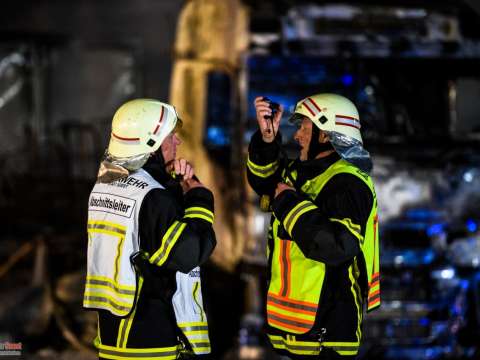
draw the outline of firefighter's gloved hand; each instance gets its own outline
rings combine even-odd
[[[291,190],[296,191],[295,188],[285,183],[281,182],[279,182],[275,190],[274,198],[275,198],[281,193],[286,190]]]

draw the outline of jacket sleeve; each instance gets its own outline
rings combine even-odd
[[[144,200],[140,214],[140,247],[149,254],[149,263],[155,266],[186,273],[205,262],[215,248],[216,240],[212,225],[214,218],[214,207],[213,194],[206,188],[194,188],[185,195],[183,208],[168,191],[161,189],[152,190]]]
[[[275,142],[269,143],[263,142],[260,131],[256,131],[252,137],[249,146],[247,162],[247,178],[250,185],[258,195],[272,195],[277,185],[281,178],[281,169],[279,157],[279,150],[277,145]],[[276,139],[277,141],[281,141],[281,136],[278,132]]]
[[[361,180],[350,174],[340,174],[333,177],[326,185],[314,202],[304,197],[292,190],[282,192],[274,201],[272,205],[275,215],[281,222],[284,228],[292,240],[296,242],[306,257],[333,266],[339,265],[350,260],[360,252],[360,244],[363,240],[363,236],[370,211],[373,204],[373,197],[369,189]]]

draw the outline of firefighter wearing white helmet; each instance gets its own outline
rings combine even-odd
[[[348,99],[340,95],[327,93],[309,96],[297,103],[293,114],[289,120],[292,123],[297,123],[305,117],[312,121],[315,126],[313,133],[314,137],[318,136],[319,130],[329,137],[325,146],[331,146],[342,158],[358,167],[365,172],[370,173],[372,168],[372,164],[369,153],[363,147],[360,118],[356,106]],[[316,156],[311,154],[315,152],[315,143],[313,143],[310,150],[310,156]]]
[[[210,353],[208,326],[203,307],[199,266],[211,255],[216,243],[212,226],[214,217],[213,194],[195,177],[193,167],[184,159],[176,159],[176,149],[181,143],[175,131],[181,122],[173,106],[156,100],[148,99],[136,99],[123,104],[114,115],[109,145],[99,171],[98,180],[89,196],[87,229],[88,235],[87,275],[83,303],[85,308],[98,312],[98,334],[95,344],[98,349],[100,359],[127,359],[146,356],[153,359],[176,359],[183,353],[199,355]],[[193,322],[199,331],[189,331]]]
[[[273,105],[262,96],[254,101],[259,129],[250,141],[247,163],[247,177],[252,188],[263,198],[269,197],[272,215],[268,245],[268,262],[270,266],[266,307],[267,319],[267,334],[273,347],[281,354],[293,359],[353,359],[357,355],[361,342],[361,326],[364,310],[371,311],[380,306],[380,284],[377,204],[373,182],[368,173],[371,167],[370,157],[363,147],[359,114],[353,102],[337,94],[316,94],[297,102],[291,121],[299,126],[293,137],[301,147],[298,159],[286,159],[281,150],[281,136],[279,127],[283,112],[281,105],[270,121]]]
[[[304,116],[308,118],[320,129],[324,131],[330,132],[334,131],[356,140],[362,143],[362,139],[360,131],[361,127],[358,111],[354,104],[348,99],[340,95],[327,93],[314,95],[306,98],[297,103],[292,120],[294,120],[300,116]]]

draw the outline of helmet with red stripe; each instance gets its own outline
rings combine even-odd
[[[110,142],[108,148],[108,154],[116,158],[120,158],[124,159],[152,153],[158,150],[164,140],[181,122],[173,106],[153,99],[137,99],[126,102],[116,112],[113,118]]]
[[[357,109],[353,103],[348,99],[340,95],[328,93],[323,93],[310,96],[298,102],[295,107],[294,114],[290,119],[291,122],[295,122],[304,117],[308,118],[321,130],[328,132],[335,132],[356,140],[363,143],[360,131],[361,126]]]

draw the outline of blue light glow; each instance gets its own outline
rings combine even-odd
[[[473,220],[472,219],[468,219],[466,222],[466,227],[469,232],[473,233],[477,231],[478,227],[477,223]]]
[[[444,232],[444,224],[438,223],[437,224],[433,224],[429,226],[427,230],[427,234],[429,237],[438,235]]]
[[[225,130],[219,127],[213,126],[207,128],[207,142],[216,146],[224,146],[228,145],[228,139],[225,133]]]
[[[426,209],[419,208],[415,209],[411,209],[405,212],[406,217],[410,219],[425,220],[438,218],[439,216],[438,212],[430,209]]]
[[[433,250],[429,249],[430,250],[426,251],[423,257],[423,262],[424,264],[428,264],[432,263],[435,258],[435,252],[434,254]]]
[[[427,318],[423,318],[419,319],[419,324],[422,326],[428,326],[430,324],[430,320]]]
[[[346,86],[351,86],[353,83],[353,76],[350,74],[345,74],[341,76],[342,83]]]

